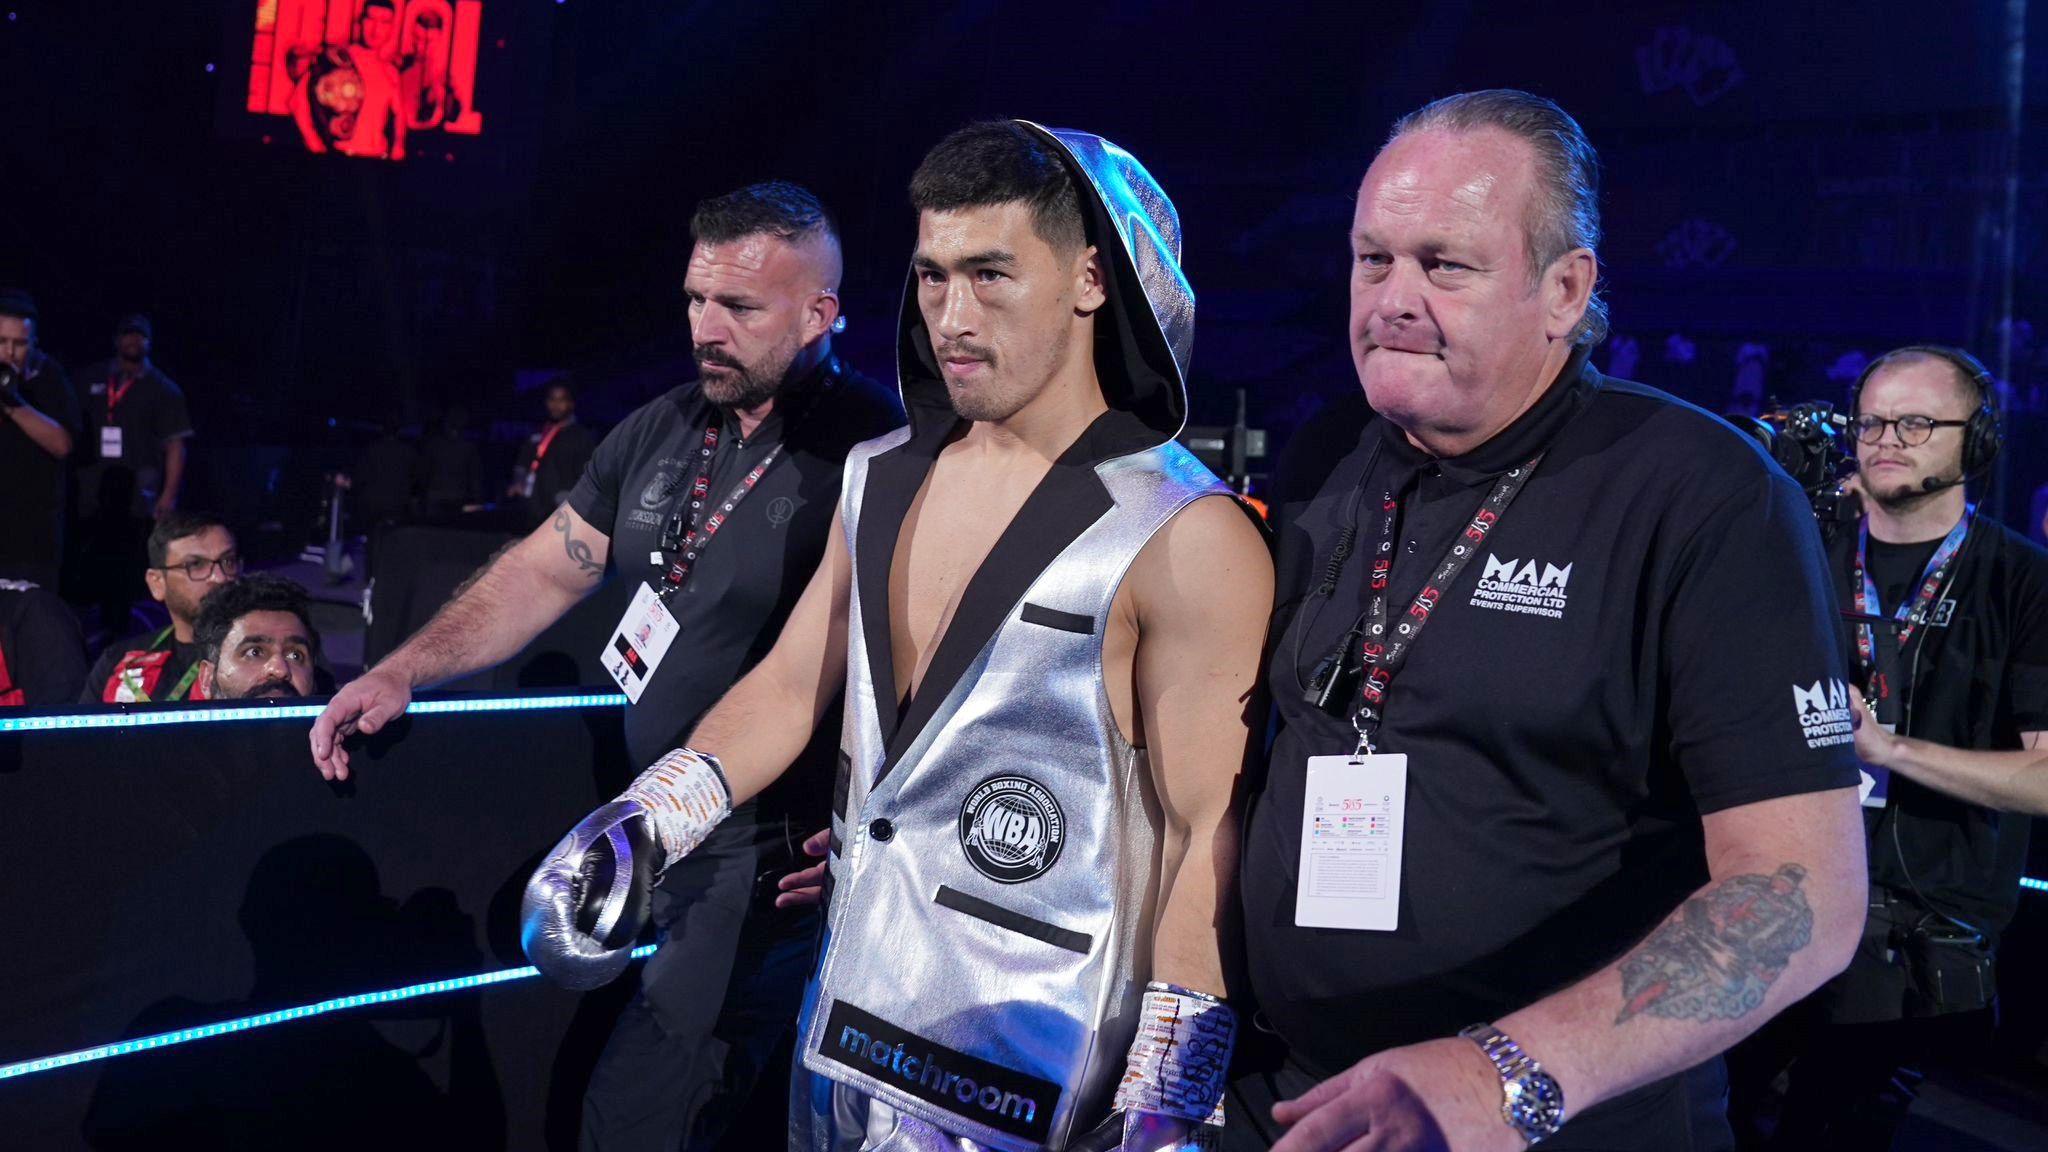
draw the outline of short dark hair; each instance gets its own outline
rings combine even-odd
[[[226,528],[225,522],[210,514],[196,511],[174,510],[157,519],[149,535],[147,547],[150,566],[161,567],[167,562],[169,546],[175,541],[194,536],[214,528]]]
[[[1539,184],[1532,199],[1532,218],[1525,227],[1532,276],[1540,278],[1544,270],[1565,253],[1581,247],[1597,252],[1601,237],[1598,154],[1580,125],[1559,105],[1546,98],[1515,89],[1491,89],[1446,96],[1400,118],[1392,128],[1387,143],[1416,131],[1466,133],[1490,128],[1501,130],[1531,145]],[[1575,344],[1596,345],[1608,334],[1608,305],[1595,285],[1583,316],[1570,337]]]
[[[910,203],[919,213],[1024,202],[1032,209],[1034,232],[1058,252],[1075,252],[1087,243],[1079,191],[1068,168],[1055,149],[1032,130],[1015,121],[981,121],[962,127],[945,138],[926,155],[910,180]]]
[[[215,589],[202,600],[200,612],[194,624],[194,634],[202,659],[217,664],[221,648],[235,623],[251,613],[262,611],[288,612],[297,616],[306,629],[315,657],[320,652],[320,636],[311,618],[309,595],[302,586],[290,580],[267,573],[257,573]]]
[[[8,316],[34,323],[38,320],[38,311],[32,296],[27,291],[17,288],[0,288],[0,315]]]
[[[778,180],[757,183],[699,202],[690,223],[693,240],[710,243],[723,243],[754,235],[767,234],[786,240],[820,234],[837,241],[839,235],[836,221],[813,193],[796,183]]]

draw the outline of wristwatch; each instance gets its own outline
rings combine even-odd
[[[1501,1079],[1503,1092],[1502,1112],[1503,1120],[1532,1146],[1553,1135],[1560,1129],[1565,1119],[1564,1096],[1557,1082],[1511,1038],[1489,1023],[1478,1023],[1463,1029],[1457,1035],[1474,1042],[1494,1065]]]

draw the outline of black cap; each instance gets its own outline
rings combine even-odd
[[[151,322],[147,316],[139,313],[126,316],[117,324],[114,334],[117,338],[130,332],[138,332],[148,339],[153,339],[153,332]]]

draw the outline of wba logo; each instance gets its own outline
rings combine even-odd
[[[1021,776],[1005,775],[989,778],[974,789],[963,803],[959,820],[959,837],[964,854],[977,870],[1000,883],[1011,884],[1036,879],[1050,869],[1058,857],[1064,840],[1064,813],[1054,796],[1037,781]]]
[[[1803,734],[1810,750],[1853,743],[1854,722],[1847,688],[1839,679],[1827,679],[1805,687],[1793,685],[1793,697]]]
[[[1557,619],[1562,617],[1568,603],[1568,586],[1574,564],[1558,565],[1516,558],[1502,559],[1489,552],[1482,573],[1470,602],[1472,606]]]

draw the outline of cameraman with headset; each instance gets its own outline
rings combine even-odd
[[[1974,509],[1962,485],[1988,468],[1999,450],[2000,432],[1989,371],[1965,351],[1915,344],[1879,356],[1858,379],[1849,421],[1865,515],[1830,543],[1857,689],[1856,751],[1863,763],[1871,894],[1864,936],[1850,968],[1781,1021],[1776,1040],[1763,1033],[1734,1062],[1739,1129],[1745,1088],[1763,1085],[1793,1056],[1789,1086],[1771,1148],[1887,1148],[1912,1099],[1891,1086],[1898,1067],[1951,1057],[1988,1037],[1994,1022],[1994,961],[1999,935],[2016,911],[2031,815],[2048,814],[2048,553]]]

